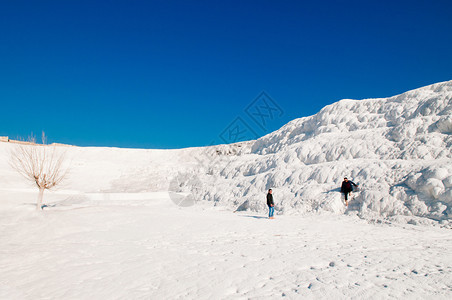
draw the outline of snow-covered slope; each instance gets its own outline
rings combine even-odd
[[[176,192],[190,192],[198,200],[205,200],[234,209],[265,212],[265,195],[268,188],[273,188],[277,213],[356,213],[364,219],[392,218],[404,222],[430,222],[436,220],[447,226],[452,214],[452,80],[421,88],[391,98],[358,100],[342,100],[326,107],[315,115],[294,120],[280,129],[257,140],[229,145],[173,150],[135,150],[129,149],[68,147],[67,151],[72,161],[71,173],[59,196],[52,196],[54,201],[80,201],[87,198],[86,193],[137,193],[170,190]],[[8,164],[9,153],[16,145],[9,143],[0,143],[0,190],[3,205],[14,198],[13,190],[28,188]],[[347,211],[342,202],[339,187],[345,175],[361,185]]]
[[[9,165],[10,153],[19,145],[0,141],[0,299],[149,299],[312,298],[366,298],[419,298],[451,299],[451,249],[452,207],[452,81],[429,86],[386,99],[343,100],[326,107],[316,115],[292,121],[280,129],[258,140],[229,145],[173,150],[149,150],[106,148],[57,147],[59,151],[66,151],[71,167],[67,181],[56,191],[45,193],[45,202],[49,205],[41,214],[34,211],[37,189],[23,180]],[[345,175],[361,185],[346,211],[338,187]],[[274,221],[266,218],[265,197],[268,187],[273,189],[279,215]],[[181,210],[176,196],[207,201]],[[399,224],[395,222],[439,224],[445,228]],[[378,220],[389,224],[366,224],[366,220]],[[232,213],[236,209],[258,211]],[[302,218],[291,214],[306,214]]]
[[[279,212],[291,212],[332,211],[339,214],[345,211],[338,188],[345,175],[360,184],[360,191],[356,193],[349,211],[358,211],[361,217],[372,218],[399,216],[409,216],[405,220],[416,222],[415,216],[439,220],[450,220],[452,212],[452,80],[421,88],[391,98],[358,100],[343,100],[323,108],[318,114],[292,121],[280,129],[254,142],[248,155],[228,159],[227,163],[211,165],[212,176],[204,176],[202,181],[206,181],[204,198],[217,202],[241,205],[240,209],[264,210],[263,194],[266,189],[273,188]]]

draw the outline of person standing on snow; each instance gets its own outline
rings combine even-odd
[[[345,203],[347,207],[348,205],[348,197],[353,190],[353,186],[357,187],[357,185],[353,182],[348,180],[347,177],[345,177],[343,182],[342,183],[341,189],[341,193],[343,193],[345,197]]]
[[[274,219],[273,214],[274,216],[274,204],[272,192],[272,189],[270,189],[268,190],[267,199],[267,204],[269,208],[269,219]]]

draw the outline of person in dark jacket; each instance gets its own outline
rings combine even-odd
[[[345,203],[347,207],[348,205],[348,197],[353,190],[353,186],[357,187],[357,186],[354,182],[350,181],[345,177],[343,182],[342,183],[341,189],[341,193],[343,193],[345,197]]]
[[[267,204],[269,208],[269,219],[274,219],[274,204],[272,192],[272,189],[270,189],[268,190],[267,199]]]

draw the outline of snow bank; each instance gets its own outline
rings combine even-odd
[[[338,189],[345,175],[361,185],[359,191],[355,193],[348,211],[357,211],[362,218],[391,217],[395,216],[422,217],[441,221],[446,225],[452,216],[452,135],[452,81],[432,85],[389,98],[359,100],[343,100],[323,108],[318,114],[292,121],[280,129],[255,141],[250,147],[250,154],[240,157],[231,156],[221,165],[210,166],[210,176],[203,176],[205,187],[204,199],[248,210],[262,211],[266,209],[264,201],[265,191],[272,187],[277,204],[276,208],[279,213],[295,213],[324,212],[343,213],[345,209]]]
[[[72,166],[70,176],[63,189],[68,189],[104,199],[100,194],[107,193],[112,197],[117,197],[114,193],[150,193],[164,191],[174,193],[191,193],[193,201],[204,200],[236,210],[266,211],[265,196],[267,189],[273,188],[277,213],[283,214],[331,213],[335,214],[352,213],[366,219],[390,218],[412,222],[416,220],[437,220],[448,226],[452,213],[452,80],[421,88],[388,98],[359,100],[342,100],[325,107],[315,115],[294,120],[280,129],[257,140],[229,145],[171,150],[146,150],[132,149],[67,147]],[[9,153],[17,146],[9,143],[0,143],[0,178],[4,188],[28,188],[8,164]],[[361,186],[354,194],[348,210],[344,207],[339,188],[345,175]]]

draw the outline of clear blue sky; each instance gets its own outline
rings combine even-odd
[[[324,106],[343,98],[359,99],[390,96],[429,84],[452,79],[452,1],[245,1],[143,1],[70,1],[15,1],[0,0],[0,100],[1,106],[0,135],[27,137],[31,131],[38,134],[44,129],[50,141],[79,145],[154,148],[174,148],[222,143],[221,136],[237,120],[259,136],[277,129],[292,119],[314,114]],[[262,91],[266,91],[282,111],[260,128],[244,111]]]

